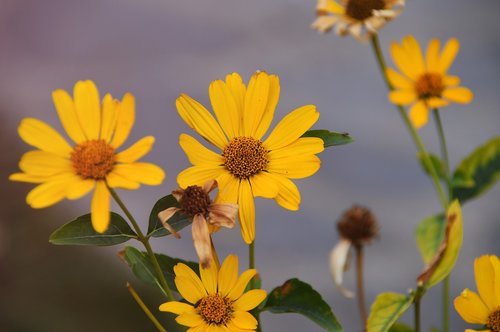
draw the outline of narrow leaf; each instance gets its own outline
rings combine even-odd
[[[269,311],[273,313],[297,313],[305,316],[320,326],[327,331],[336,332],[342,331],[342,328],[328,304],[322,299],[321,295],[308,284],[295,278],[287,281],[281,286],[277,287],[268,295],[263,311]]]
[[[411,305],[413,301],[413,294],[406,295],[397,293],[392,293],[388,292],[379,294],[372,305],[369,317],[367,323],[367,332],[387,332],[399,318]]]
[[[161,237],[166,236],[171,234],[162,224],[158,217],[159,212],[171,207],[179,207],[178,203],[173,195],[168,195],[163,197],[156,202],[150,214],[149,220],[148,231],[148,237]],[[191,224],[191,221],[185,216],[179,213],[177,213],[169,219],[168,222],[176,231],[179,231],[185,227]]]
[[[416,229],[416,237],[417,245],[419,249],[423,259],[424,263],[429,263],[435,255],[439,248],[444,238],[446,226],[445,220],[443,214],[431,216],[421,221],[418,225]]]
[[[133,238],[137,238],[137,236],[124,219],[119,215],[111,211],[109,228],[103,233],[99,233],[94,230],[91,221],[91,215],[87,214],[79,217],[62,226],[51,234],[49,241],[50,243],[58,245],[63,245],[110,246],[123,243]]]
[[[347,133],[340,133],[332,132],[328,130],[310,130],[304,133],[302,137],[316,137],[321,138],[324,142],[324,148],[328,147],[348,144],[354,141],[354,138]]]
[[[439,178],[444,179],[446,179],[446,175],[445,168],[441,159],[435,155],[431,153],[427,154],[430,160],[431,164]],[[424,154],[418,152],[417,156],[418,160],[419,160],[422,167],[426,174],[430,175],[431,173],[429,167],[425,161]]]

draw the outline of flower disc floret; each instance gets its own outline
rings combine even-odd
[[[193,185],[186,188],[183,192],[182,197],[180,201],[181,209],[184,214],[190,218],[193,218],[195,215],[200,214],[204,216],[208,215],[210,204],[211,206],[211,200],[207,192],[203,190],[203,188],[197,185]]]
[[[434,97],[441,97],[443,91],[445,87],[443,80],[443,76],[438,73],[424,73],[416,80],[415,85],[415,89],[417,94],[420,99],[428,99]]]
[[[372,16],[374,10],[379,10],[384,9],[386,5],[384,0],[351,0],[347,2],[346,9],[346,14],[352,18],[357,20],[362,21]]]
[[[500,332],[500,309],[495,311],[488,316],[487,325],[493,332]]]
[[[76,173],[84,179],[88,179],[101,180],[105,178],[107,174],[111,172],[116,162],[115,149],[103,140],[90,140],[77,145],[71,153],[70,159]]]
[[[207,324],[225,325],[231,320],[233,311],[233,301],[226,297],[223,297],[218,294],[213,294],[203,298],[194,306],[200,315]]]
[[[261,171],[266,169],[269,161],[267,156],[268,152],[263,145],[261,141],[251,137],[234,137],[224,150],[222,155],[224,159],[224,165],[232,174],[239,178],[247,178],[260,172]]]

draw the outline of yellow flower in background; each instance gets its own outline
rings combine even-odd
[[[401,74],[390,68],[386,72],[390,82],[395,89],[389,93],[389,98],[392,103],[400,105],[412,105],[409,112],[410,119],[415,127],[419,128],[425,125],[428,121],[430,109],[436,109],[446,106],[451,102],[466,104],[471,102],[474,94],[467,88],[459,86],[460,82],[459,77],[448,75],[448,70],[451,66],[459,50],[459,43],[457,39],[450,39],[440,53],[440,40],[432,39],[427,48],[425,58],[418,42],[413,36],[406,36],[400,44],[393,42],[390,49],[393,60]]]
[[[247,283],[258,273],[254,268],[246,271],[238,277],[238,257],[230,254],[225,260],[220,268],[215,264],[210,264],[210,269],[202,269],[200,264],[201,281],[196,273],[185,264],[179,263],[174,267],[175,283],[178,291],[188,303],[173,301],[162,304],[159,308],[159,311],[170,312],[179,316],[175,319],[179,324],[189,327],[188,332],[203,331],[221,332],[234,331],[255,331],[259,322],[248,312],[258,306],[266,297],[266,291],[259,289],[250,290],[244,293]]]
[[[135,120],[135,99],[130,93],[125,94],[121,102],[115,100],[107,93],[101,103],[98,90],[92,81],[80,81],[75,84],[73,100],[65,90],[55,90],[52,95],[59,118],[68,136],[73,141],[71,144],[49,125],[42,121],[32,118],[23,119],[18,129],[19,136],[28,144],[38,149],[23,154],[19,166],[22,172],[10,175],[9,180],[40,184],[27,194],[27,203],[34,208],[42,208],[50,206],[66,198],[72,200],[80,198],[94,189],[91,205],[92,225],[97,232],[104,232],[108,228],[110,217],[110,194],[106,186],[106,181],[111,188],[137,189],[141,184],[158,185],[164,180],[164,171],[157,166],[149,163],[136,162],[150,151],[154,143],[154,137],[148,136],[141,139],[123,152],[116,152],[128,137]]]
[[[391,20],[400,14],[402,8],[405,4],[405,0],[341,0],[338,2],[334,0],[318,0],[317,5],[317,19],[313,22],[312,27],[322,33],[327,32],[335,26],[335,30],[337,34],[343,36],[349,33],[358,39],[364,39],[374,34],[385,25],[385,23]]]
[[[239,217],[242,235],[245,243],[252,243],[255,237],[255,218],[254,197],[272,198],[282,207],[291,210],[298,210],[301,198],[297,187],[290,179],[304,178],[313,175],[320,167],[320,159],[315,155],[324,149],[322,139],[310,137],[300,138],[318,119],[319,115],[314,105],[303,106],[293,111],[283,118],[265,140],[263,137],[270,127],[279,98],[280,86],[278,77],[259,71],[252,76],[247,88],[238,74],[234,73],[227,76],[225,81],[219,80],[210,83],[209,96],[217,121],[205,107],[184,93],[176,101],[177,110],[185,122],[211,144],[218,148],[218,152],[213,152],[202,145],[194,138],[186,134],[180,135],[180,144],[193,166],[181,172],[177,178],[180,187],[185,188],[190,185],[203,185],[207,180],[215,179],[219,185],[219,192],[216,201],[239,204]]]
[[[476,258],[474,265],[474,270],[477,289],[479,293],[478,294],[466,288],[459,296],[455,298],[454,303],[455,308],[462,318],[468,323],[485,325],[487,327],[479,329],[482,331],[500,332],[500,261],[496,255],[485,255],[480,257]],[[465,331],[476,331],[469,329]]]

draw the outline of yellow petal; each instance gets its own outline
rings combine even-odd
[[[251,184],[252,192],[254,197],[275,198],[279,192],[279,188],[275,182],[274,178],[267,172],[261,172],[249,178],[250,184]]]
[[[240,181],[240,179],[236,177],[229,172],[225,172],[219,176],[217,180],[218,182],[218,194],[216,200],[217,203],[236,203],[238,200]]]
[[[255,132],[254,137],[260,140],[268,130],[271,123],[273,119],[275,110],[279,100],[280,91],[280,87],[279,78],[275,75],[269,75],[269,87],[267,103],[261,119],[259,123]]]
[[[416,93],[412,90],[395,90],[390,92],[389,93],[389,99],[393,104],[402,105],[406,106],[407,105],[413,102],[418,98]]]
[[[446,88],[443,92],[443,97],[457,103],[464,104],[470,103],[473,99],[473,95],[472,91],[467,88],[463,87],[454,87],[450,88]]]
[[[488,309],[480,298],[476,293],[469,290],[470,289],[465,289],[459,296],[455,298],[454,303],[455,309],[466,322],[474,324],[486,324],[488,319],[489,313]]]
[[[184,299],[194,304],[207,295],[207,293],[200,279],[186,264],[179,263],[174,266],[174,272],[176,276],[175,282],[177,289]]]
[[[203,186],[205,182],[210,180],[217,179],[221,175],[228,171],[222,166],[213,167],[199,166],[194,166],[189,168],[188,168],[178,174],[177,179],[178,184],[181,188],[185,188],[191,185]]]
[[[203,319],[198,313],[194,313],[190,312],[189,313],[185,313],[181,314],[175,319],[177,323],[178,323],[184,326],[191,327],[195,327],[200,325],[205,324]]]
[[[240,181],[239,194],[238,200],[239,210],[239,217],[241,230],[244,241],[248,244],[252,243],[255,237],[255,213],[254,200],[251,187],[249,181],[245,180]]]
[[[252,329],[243,329],[234,324],[234,323],[232,320],[227,323],[226,331],[225,329],[223,332],[252,332],[256,330]],[[187,331],[190,332],[207,332],[203,330],[199,331]],[[212,331],[211,331],[209,332],[214,332]],[[217,331],[215,332],[220,332],[218,331]]]
[[[307,155],[321,153],[324,149],[324,143],[322,139],[315,137],[302,137],[294,142],[282,148],[270,151],[268,154],[269,159],[274,159],[285,158],[295,156]]]
[[[241,136],[242,132],[241,131],[242,126],[244,102],[246,91],[246,87],[242,80],[242,79],[238,73],[233,73],[226,76],[226,80],[225,80],[227,87],[230,91],[235,101],[237,107],[238,119],[239,117],[238,126],[238,132]]]
[[[159,310],[165,312],[170,312],[178,315],[183,313],[190,312],[196,312],[195,308],[191,305],[181,302],[175,301],[171,301],[169,302],[163,303],[163,304],[159,306]]]
[[[318,0],[317,6],[316,8],[318,15],[329,13],[332,14],[344,14],[345,12],[345,8],[333,0]]]
[[[258,71],[251,77],[245,97],[243,119],[243,135],[254,137],[258,126],[266,109],[268,99],[270,83],[269,80],[269,76],[266,72]]]
[[[251,314],[245,311],[234,311],[233,316],[232,323],[238,327],[242,329],[255,330],[257,327],[258,322],[257,321]]]
[[[270,150],[275,150],[286,146],[292,143],[303,135],[306,131],[312,127],[319,117],[319,113],[314,105],[305,105],[293,111],[283,118],[277,125],[266,140],[265,139],[264,146]]]
[[[390,51],[393,61],[401,72],[413,80],[416,80],[420,73],[413,65],[412,57],[408,55],[405,49],[401,46],[395,42],[393,42],[390,47]]]
[[[222,150],[228,143],[227,139],[219,125],[205,107],[187,95],[181,94],[179,98],[176,101],[176,106],[179,114],[186,123],[189,126],[208,141]]]
[[[76,113],[75,108],[73,101],[68,93],[63,90],[59,89],[52,92],[52,98],[57,112],[60,120],[65,130],[68,135],[75,143],[79,143],[87,140],[84,132],[81,127]]]
[[[446,75],[443,79],[443,84],[447,87],[455,86],[459,85],[461,81],[459,77],[457,76],[450,75]]]
[[[118,118],[118,110],[119,102],[113,99],[109,93],[105,95],[102,104],[102,123],[101,127],[100,138],[104,140],[108,143],[110,142],[116,127],[116,125]]]
[[[460,46],[459,42],[457,39],[453,38],[446,43],[439,59],[439,71],[444,74],[446,73],[449,68],[452,64],[459,50]]]
[[[181,134],[179,138],[179,143],[182,148],[186,154],[190,162],[194,165],[216,166],[223,165],[224,161],[222,156],[208,149],[200,143],[193,137],[186,134]]]
[[[99,233],[102,233],[106,231],[109,225],[110,219],[110,194],[106,186],[104,181],[98,181],[92,198],[91,207],[91,219],[94,230]]]
[[[47,181],[49,177],[29,174],[23,173],[14,173],[9,176],[9,180],[11,181],[15,181],[31,183],[42,183]]]
[[[238,107],[234,98],[230,90],[222,80],[216,80],[209,85],[209,95],[213,110],[221,127],[224,131],[227,137],[230,139],[239,135],[240,121],[240,115]]]
[[[279,187],[279,192],[275,199],[276,203],[282,207],[289,210],[295,211],[299,209],[301,198],[299,190],[296,186],[291,180],[284,176],[277,174],[271,174],[274,178]]]
[[[245,293],[234,303],[234,307],[236,311],[250,311],[256,307],[265,299],[267,294],[265,290],[258,289],[254,289]]]
[[[500,304],[498,300],[495,295],[495,272],[489,256],[485,255],[475,259],[474,265],[474,269],[476,284],[479,294],[484,303],[488,308],[491,312],[496,310]]]
[[[164,171],[159,167],[151,163],[135,162],[137,163],[125,164],[119,164],[115,166],[112,172],[128,180],[137,182],[148,185],[158,185],[162,183],[165,176]]]
[[[500,299],[500,261],[498,257],[493,255],[489,257],[492,264],[494,271],[495,276],[494,285],[494,290],[497,300]]]
[[[62,173],[69,173],[73,172],[72,164],[71,161],[56,154],[39,150],[35,150],[24,153],[19,163],[19,168],[26,173],[33,175],[42,176],[51,176],[56,175]]]
[[[406,77],[400,74],[391,68],[387,68],[386,71],[387,76],[392,86],[396,88],[403,89],[412,89],[413,87],[413,82]]]
[[[236,283],[228,295],[228,299],[229,298],[235,301],[239,298],[240,298],[247,286],[250,281],[257,273],[258,272],[254,269],[249,269],[242,273],[239,277]]]
[[[218,266],[212,262],[212,263],[209,268],[202,268],[200,264],[200,274],[202,282],[209,295],[212,294],[216,294],[217,292],[218,270]],[[208,232],[208,227],[207,229],[207,234]],[[205,224],[206,226],[206,221]]]
[[[446,106],[450,103],[442,98],[434,97],[427,100],[427,105],[428,105],[430,109],[431,107],[432,109],[441,108]]]
[[[94,188],[95,184],[96,181],[90,179],[86,180],[80,179],[78,178],[74,183],[67,187],[67,198],[71,200],[75,200],[80,198],[84,196],[88,193]]]
[[[320,159],[315,155],[304,155],[302,156],[294,156],[286,158],[272,159],[269,162],[267,168],[269,172],[276,174],[280,174],[289,178],[298,179],[308,177],[312,175],[318,171],[321,165]]]
[[[413,36],[409,35],[404,38],[402,44],[407,53],[412,59],[413,66],[413,70],[417,71],[417,72],[421,73],[425,71],[425,64],[423,56],[422,51],[418,42]]]
[[[238,278],[238,257],[235,255],[228,255],[224,261],[220,269],[218,276],[218,293],[223,296],[227,296],[236,283]]]
[[[78,81],[74,87],[74,103],[77,116],[82,129],[89,140],[99,138],[101,122],[100,102],[99,93],[93,81],[88,80],[86,81]]]
[[[133,189],[137,189],[140,187],[140,183],[131,180],[123,177],[119,175],[115,172],[111,172],[106,176],[106,180],[108,184],[111,188],[119,188],[133,190]]]
[[[440,41],[437,39],[432,39],[429,43],[427,49],[426,58],[426,62],[427,66],[426,67],[428,72],[438,72],[439,70],[439,57]]]
[[[419,101],[413,105],[410,109],[409,113],[409,117],[412,123],[416,128],[420,128],[425,125],[428,121],[429,115],[429,110],[423,101]]]
[[[33,208],[44,208],[55,204],[65,198],[68,185],[72,184],[75,179],[75,175],[71,173],[67,173],[48,178],[46,182],[37,186],[29,192],[26,198],[27,203]]]
[[[116,125],[113,137],[110,144],[113,148],[118,148],[125,142],[129,135],[135,121],[135,99],[133,95],[127,92],[123,97],[121,102],[117,106],[117,114]]]
[[[21,122],[18,128],[18,132],[21,138],[28,144],[44,151],[53,153],[63,157],[69,157],[72,149],[63,137],[49,125],[39,120],[32,118],[24,118]]]
[[[142,138],[127,149],[117,154],[116,157],[118,162],[128,163],[132,163],[138,160],[148,153],[151,149],[156,139],[152,136],[148,136]]]

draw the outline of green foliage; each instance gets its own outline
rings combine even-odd
[[[332,132],[328,130],[322,130],[310,130],[304,133],[302,137],[316,137],[321,138],[324,142],[324,148],[328,147],[340,145],[344,145],[350,143],[354,141],[354,138],[347,133],[340,133]]]
[[[431,153],[427,153],[428,156],[435,171],[439,178],[444,179],[446,179],[446,172],[443,163],[440,158],[435,155]],[[421,153],[417,153],[417,157],[424,171],[429,175],[431,174],[430,170],[423,157],[424,155]]]
[[[416,232],[416,241],[424,262],[428,264],[435,255],[438,250],[440,245],[444,238],[446,226],[445,220],[442,214],[431,216],[423,220],[417,225]]]
[[[62,226],[52,233],[49,239],[50,243],[58,245],[110,246],[123,243],[133,238],[137,238],[137,236],[124,219],[119,215],[111,211],[109,228],[103,233],[99,233],[94,230],[91,221],[91,215],[87,214],[79,217]]]
[[[389,330],[389,332],[413,332],[414,330],[413,328],[406,324],[400,323],[395,323]]]
[[[328,304],[322,299],[321,295],[308,284],[303,282],[295,278],[287,281],[281,286],[277,287],[269,294],[262,310],[274,313],[297,313],[305,316],[320,326],[327,331],[336,332],[342,331],[342,328]]]
[[[179,207],[178,203],[173,195],[168,195],[163,197],[156,202],[150,214],[149,220],[148,231],[148,237],[161,237],[166,236],[171,234],[162,224],[158,217],[159,212],[171,207]],[[169,219],[168,223],[177,231],[179,231],[185,227],[191,224],[190,220],[182,214],[177,213]]]
[[[379,294],[372,305],[369,317],[367,323],[367,332],[406,331],[403,329],[398,330],[390,329],[399,318],[411,305],[414,298],[413,294],[406,295],[397,293],[392,293],[388,292]]]
[[[473,152],[461,162],[454,173],[452,181],[453,189],[453,197],[458,199],[462,204],[469,200],[479,196],[493,186],[500,178],[500,137],[496,137],[491,140]]]

